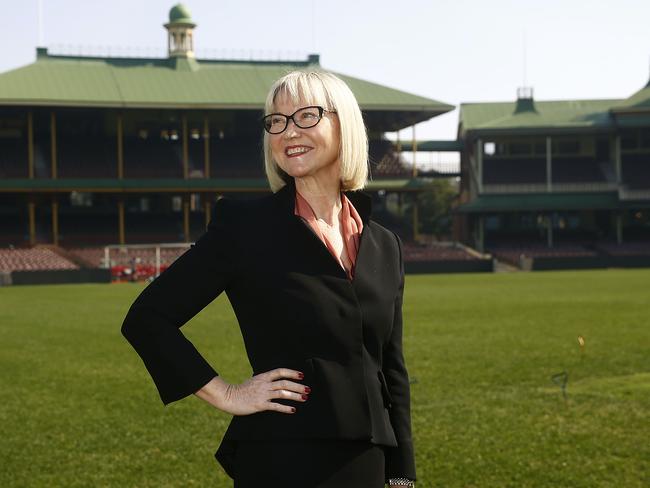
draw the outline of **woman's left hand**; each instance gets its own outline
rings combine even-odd
[[[295,413],[296,408],[273,401],[275,399],[284,399],[305,402],[308,398],[311,389],[307,386],[289,379],[301,380],[305,377],[301,372],[286,368],[276,368],[276,369],[255,375],[241,384],[228,384],[218,376],[214,378],[195,394],[219,409],[233,415],[248,415],[262,411],[270,410],[288,414]]]

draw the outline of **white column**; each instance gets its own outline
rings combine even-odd
[[[482,139],[477,139],[477,165],[478,187],[478,193],[482,193],[483,191],[483,143]]]
[[[484,253],[484,216],[479,214],[477,225],[477,250],[482,253]]]
[[[412,127],[412,147],[411,147],[413,159],[412,177],[414,178],[417,177],[417,170],[416,163],[417,149],[416,130],[416,126],[415,123]]]
[[[616,182],[620,185],[622,181],[622,171],[621,148],[621,139],[620,135],[616,135],[615,142],[615,166]]]
[[[551,137],[547,137],[546,140],[546,184],[547,192],[552,192],[552,141]]]
[[[161,265],[161,253],[160,246],[156,246],[155,251],[155,277],[157,277],[160,275]]]

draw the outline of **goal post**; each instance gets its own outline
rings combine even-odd
[[[153,243],[151,244],[117,244],[104,246],[104,254],[100,264],[102,268],[111,270],[112,281],[137,281],[155,278],[192,245],[192,243]]]

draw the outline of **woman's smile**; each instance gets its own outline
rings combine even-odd
[[[310,151],[312,148],[308,146],[298,145],[293,145],[285,148],[285,154],[289,157],[296,157],[301,156],[306,153]]]

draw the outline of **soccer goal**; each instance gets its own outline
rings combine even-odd
[[[190,247],[192,243],[157,243],[155,244],[138,244],[110,245],[104,246],[104,254],[101,265],[102,268],[110,269],[113,281],[137,281],[153,279],[158,276],[182,254]]]

